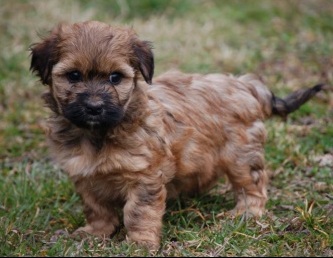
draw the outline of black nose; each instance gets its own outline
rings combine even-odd
[[[103,109],[102,104],[100,103],[91,102],[87,102],[86,104],[85,102],[85,109],[87,113],[87,114],[97,116],[95,115],[100,115],[102,113]]]

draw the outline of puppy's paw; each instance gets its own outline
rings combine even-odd
[[[83,239],[87,238],[92,235],[93,230],[91,226],[89,225],[85,225],[87,226],[81,227],[76,230],[70,235],[72,238],[79,239]]]
[[[102,239],[109,238],[112,234],[112,232],[110,232],[107,230],[97,230],[90,225],[85,225],[87,226],[81,227],[79,228],[72,233],[71,236],[74,238],[84,239],[89,237],[90,236],[94,236]]]
[[[160,240],[157,238],[149,238],[151,239],[145,238],[144,237],[144,236],[137,235],[140,237],[133,236],[133,233],[131,237],[130,238],[127,234],[126,239],[126,241],[131,244],[134,244],[142,248],[142,247],[145,248],[151,253],[157,252],[160,246]]]
[[[238,196],[238,200],[236,205],[234,209],[228,213],[232,216],[239,216],[243,214],[245,214],[247,218],[253,217],[258,218],[262,216],[265,212],[265,205],[267,200],[266,196],[259,193],[256,195],[248,195],[242,194]]]
[[[240,216],[242,216],[244,213],[246,216],[246,218],[250,218],[254,217],[255,218],[259,218],[265,213],[265,209],[262,208],[257,206],[251,206],[247,207],[242,205],[237,205],[235,208],[225,213],[226,216],[233,218]]]

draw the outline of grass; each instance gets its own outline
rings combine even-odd
[[[44,34],[60,21],[70,22],[95,19],[114,24],[132,25],[141,38],[153,41],[156,63],[156,74],[175,68],[190,72],[219,72],[239,74],[250,72],[258,73],[276,94],[282,96],[295,89],[323,82],[331,85],[333,78],[332,61],[333,45],[332,22],[333,2],[328,0],[280,1],[248,1],[178,0],[166,1],[156,0],[78,1],[52,0],[46,1],[2,0],[0,12],[0,115],[0,256],[148,256],[147,252],[125,242],[125,229],[121,230],[111,241],[91,238],[84,240],[71,239],[67,234],[84,224],[81,202],[67,176],[49,161],[41,125],[42,121],[48,114],[40,98],[44,88],[29,71],[29,45],[39,40],[38,34]],[[267,121],[268,140],[266,146],[267,168],[271,176],[269,190],[268,213],[258,220],[241,217],[234,219],[224,216],[225,212],[235,204],[231,192],[222,195],[223,185],[218,186],[209,193],[192,199],[184,198],[169,203],[164,219],[162,246],[155,256],[333,256],[333,113],[332,90],[319,95],[290,116],[286,122],[276,117]]]

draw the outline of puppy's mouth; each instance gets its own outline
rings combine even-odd
[[[110,101],[109,98],[102,98],[97,101],[93,101],[89,99],[86,95],[80,95],[75,102],[70,103],[63,108],[63,113],[65,117],[78,127],[88,129],[93,129],[108,128],[117,126],[121,121],[124,115],[123,109]]]

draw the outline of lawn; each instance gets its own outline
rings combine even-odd
[[[40,97],[45,88],[29,70],[30,62],[29,46],[36,42],[59,22],[73,22],[87,20],[98,20],[112,24],[133,26],[142,39],[153,41],[154,47],[156,76],[169,69],[178,69],[188,72],[203,73],[214,72],[240,74],[251,72],[259,74],[271,90],[279,96],[284,96],[293,90],[321,83],[333,84],[333,0],[279,0],[235,0],[231,1],[195,0],[113,0],[78,1],[54,0],[0,0],[0,229],[0,256],[147,256],[147,251],[128,244],[124,241],[126,233],[123,228],[114,238],[102,240],[92,237],[81,240],[72,238],[68,235],[85,223],[81,202],[66,174],[53,164],[49,157],[42,128],[43,121],[49,114]],[[205,195],[191,199],[183,198],[168,203],[164,223],[161,247],[155,256],[333,256],[333,86],[327,92],[322,92],[285,120],[276,117],[266,121],[268,136],[266,147],[266,163],[270,176],[268,211],[261,219],[231,218],[224,213],[235,205],[233,194],[225,190],[223,182]]]

